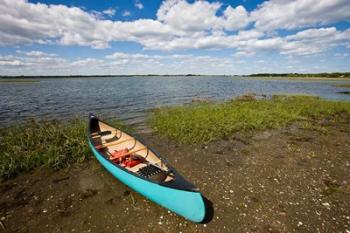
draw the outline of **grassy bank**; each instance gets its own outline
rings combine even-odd
[[[346,88],[350,88],[350,84],[339,84],[334,86],[337,86],[335,87]]]
[[[344,114],[350,117],[350,102],[338,102],[325,100],[317,97],[309,96],[275,96],[270,99],[257,100],[250,98],[237,99],[222,103],[203,103],[195,105],[175,107],[163,108],[154,111],[150,119],[151,126],[161,135],[178,141],[182,143],[207,143],[214,140],[227,137],[238,131],[253,130],[259,130],[284,126],[291,122],[300,120],[317,119],[338,114]]]
[[[40,82],[39,80],[27,79],[0,79],[0,84],[4,83],[4,84],[8,83],[12,84],[10,83],[35,83]]]
[[[350,117],[350,102],[338,102],[325,100],[310,96],[275,96],[271,99],[256,100],[251,96],[220,103],[201,102],[191,105],[157,109],[150,118],[151,125],[159,134],[183,143],[206,143],[218,139],[227,137],[238,131],[253,130],[259,130],[284,126],[294,121],[303,120],[310,124],[309,119],[318,119],[339,114]],[[50,121],[32,122],[0,129],[0,178],[9,178],[41,166],[57,169],[64,168],[73,164],[83,162],[91,157],[91,153],[87,145],[86,132],[86,121],[78,119],[66,122]],[[108,122],[119,128],[126,129],[127,127],[117,120],[113,120]]]
[[[336,72],[332,73],[261,73],[248,75],[246,76],[255,77],[280,77],[299,78],[303,78],[301,77],[308,78],[350,78],[350,72]]]
[[[87,144],[87,124],[85,120],[76,119],[68,122],[48,121],[37,122],[33,121],[17,126],[11,126],[7,128],[0,129],[0,177],[5,178],[9,178],[37,167],[44,166],[54,169],[59,169],[64,168],[75,163],[83,162],[92,156]],[[117,120],[114,120],[109,122],[116,127],[126,128],[125,126]]]

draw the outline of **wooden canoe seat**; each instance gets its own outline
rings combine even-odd
[[[96,145],[95,147],[96,149],[100,149],[112,146],[118,145],[128,141],[136,140],[133,138],[129,138],[127,139],[114,141],[114,142],[105,143],[101,145]]]
[[[101,136],[106,136],[112,134],[112,131],[108,130],[104,131],[101,131],[95,132],[91,134],[92,137]]]
[[[147,164],[143,163],[141,163],[131,168],[128,168],[129,171],[136,172],[140,169],[147,166]]]
[[[160,160],[153,162],[155,165],[161,165],[162,161]]]

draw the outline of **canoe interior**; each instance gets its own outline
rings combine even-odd
[[[107,159],[108,159],[117,166],[126,169],[136,175],[156,182],[167,183],[175,180],[175,175],[161,159],[149,148],[134,137],[101,121],[96,118],[92,118],[90,124],[90,135],[93,146]],[[127,148],[128,155],[121,158],[112,160],[114,153],[121,151],[125,151]],[[129,161],[135,161],[136,159],[138,164],[131,167],[122,165]]]

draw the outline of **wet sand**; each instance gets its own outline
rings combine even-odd
[[[60,172],[53,172],[43,168],[1,183],[0,190],[0,232],[179,232],[336,232],[350,232],[350,119],[344,115],[331,119],[326,119],[312,123],[324,128],[320,130],[304,129],[297,123],[283,129],[258,132],[238,133],[227,139],[200,146],[180,145],[150,133],[141,135],[149,145],[159,151],[181,173],[200,188],[203,194],[213,203],[214,213],[212,220],[205,224],[195,224],[186,220],[147,200],[115,179],[94,159],[90,161]]]

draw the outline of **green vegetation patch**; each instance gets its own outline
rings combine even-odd
[[[27,79],[0,79],[0,84],[3,83],[11,83],[9,84],[14,83],[35,83],[40,82],[39,80]]]
[[[334,86],[337,86],[335,87],[346,88],[350,88],[350,84],[339,84]]]
[[[40,122],[32,121],[21,125],[0,129],[0,178],[9,178],[17,175],[21,173],[29,171],[36,167],[45,166],[56,170],[67,167],[75,163],[79,163],[88,159],[92,156],[87,143],[87,122],[79,119],[75,119],[68,122],[48,121],[42,121]],[[110,122],[114,127],[127,128],[117,120],[113,120]]]
[[[178,141],[182,143],[188,143],[192,144],[199,143],[207,143],[214,140],[227,137],[238,131],[255,130],[259,130],[282,127],[293,121],[312,119],[318,119],[324,117],[342,113],[350,115],[350,102],[338,102],[321,99],[313,96],[287,96],[277,95],[269,99],[255,100],[237,99],[222,103],[206,103],[186,106],[162,108],[154,111],[150,118],[150,123],[155,131],[164,136]]]
[[[288,77],[297,78],[301,77],[312,78],[350,78],[350,72],[345,72],[343,73],[339,72],[335,72],[333,73],[314,73],[310,74],[304,73],[261,73],[248,75],[248,76],[255,77]]]

